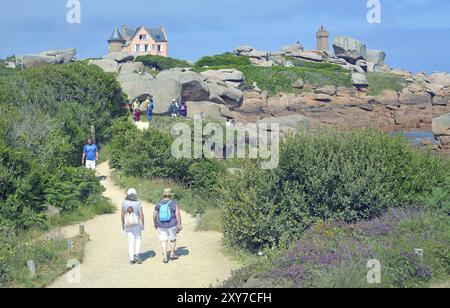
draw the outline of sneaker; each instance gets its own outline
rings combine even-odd
[[[138,256],[135,256],[135,263],[140,264],[142,264],[142,260],[141,260],[140,256],[136,255]]]
[[[135,265],[136,263],[136,261],[130,261],[130,265]]]
[[[172,254],[170,257],[171,260],[174,261],[179,259],[179,256],[175,255],[177,254]]]
[[[169,263],[169,258],[166,256],[164,256],[163,263],[165,263],[165,264]]]

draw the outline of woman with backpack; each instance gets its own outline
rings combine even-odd
[[[173,261],[179,258],[175,253],[176,247],[177,235],[182,229],[182,224],[180,211],[176,202],[172,198],[173,195],[171,189],[165,189],[163,193],[163,199],[155,206],[154,217],[154,225],[158,232],[161,245],[164,257],[163,262],[167,264],[171,260]]]
[[[140,257],[140,252],[142,240],[141,237],[141,233],[144,228],[145,223],[143,211],[141,203],[138,199],[136,189],[132,188],[128,190],[126,199],[123,204],[121,213],[122,229],[125,231],[128,242],[130,265],[138,264],[142,264],[142,261]]]
[[[182,101],[180,106],[179,111],[180,116],[184,117],[185,119],[187,116],[187,112],[188,114],[186,102]]]

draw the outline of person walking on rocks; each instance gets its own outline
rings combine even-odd
[[[99,159],[99,155],[97,146],[93,143],[93,139],[88,137],[87,142],[87,143],[84,147],[82,157],[82,165],[85,165],[87,169],[89,169],[95,171],[96,167],[96,163]]]
[[[179,112],[180,116],[184,117],[185,119],[187,116],[188,112],[186,102],[182,101],[180,105]]]
[[[133,124],[137,123],[135,122],[140,122],[141,116],[140,104],[138,100],[137,99],[133,102],[132,106],[133,118]]]
[[[173,99],[171,104],[169,110],[170,113],[172,118],[177,118],[177,117],[179,113],[179,107],[178,103],[176,99]]]
[[[147,117],[149,122],[152,122],[153,116],[154,103],[153,96],[149,96],[151,97],[148,97],[146,101],[145,100],[147,110],[146,113]]]
[[[142,236],[141,234],[144,229],[145,224],[144,215],[141,203],[137,197],[137,192],[135,188],[130,188],[127,193],[126,200],[123,202],[121,214],[122,229],[125,231],[128,242],[129,255],[130,265],[138,264],[142,264],[142,261],[140,257],[140,252],[142,240]]]
[[[164,189],[163,195],[163,199],[156,205],[153,217],[154,221],[154,225],[158,232],[164,258],[163,262],[167,264],[171,259],[173,261],[179,258],[176,254],[177,235],[182,229],[182,224],[180,211],[176,201],[172,199],[173,195],[171,189]]]

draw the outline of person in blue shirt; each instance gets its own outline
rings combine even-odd
[[[92,138],[88,138],[87,143],[84,147],[82,158],[82,164],[86,166],[87,169],[94,170],[95,172],[96,167],[96,163],[99,159],[99,155],[97,147],[93,142]]]

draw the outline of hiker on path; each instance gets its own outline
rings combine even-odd
[[[187,113],[188,113],[186,102],[182,101],[180,106],[179,111],[180,116],[181,116],[185,118],[187,117]]]
[[[178,205],[172,198],[173,195],[171,189],[164,189],[163,198],[155,207],[154,215],[153,216],[155,228],[157,229],[164,257],[163,262],[167,264],[171,260],[173,261],[179,258],[176,254],[176,247],[177,235],[182,229],[182,224],[180,211]]]
[[[133,102],[132,106],[133,118],[133,124],[137,123],[135,122],[140,122],[141,117],[140,104],[138,100],[137,99]]]
[[[177,117],[179,113],[179,107],[178,103],[176,99],[173,99],[171,104],[169,110],[170,113],[172,118],[177,118]]]
[[[145,102],[147,110],[146,113],[147,117],[149,122],[152,122],[153,115],[154,103],[153,96],[149,96]]]
[[[142,264],[142,260],[140,257],[140,252],[142,240],[141,234],[144,229],[145,224],[144,215],[141,203],[137,197],[137,193],[136,189],[132,188],[128,190],[126,200],[123,202],[121,214],[122,229],[125,231],[128,242],[130,265],[138,264]]]
[[[88,137],[87,142],[87,143],[84,147],[82,157],[82,165],[85,165],[86,168],[95,171],[96,167],[96,163],[99,159],[99,154],[97,146],[93,143],[93,139]]]

